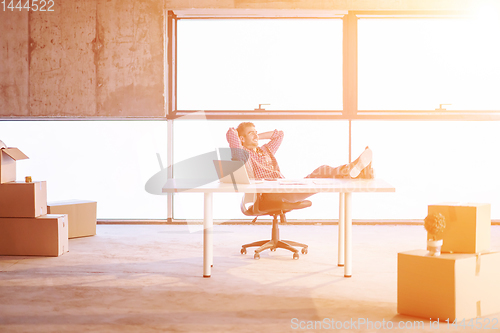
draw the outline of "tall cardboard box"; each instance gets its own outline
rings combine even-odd
[[[68,251],[68,224],[66,215],[45,215],[35,218],[0,218],[0,255],[42,256],[59,256]]]
[[[97,204],[95,201],[77,200],[66,200],[68,201],[50,202],[49,201],[47,210],[49,214],[68,214],[68,219],[69,229],[68,237],[71,238],[90,236],[96,235],[96,209]]]
[[[16,180],[16,160],[28,159],[28,157],[17,148],[2,148],[0,151],[0,184],[2,183],[11,182]]]
[[[18,182],[12,182],[0,184],[0,218],[5,217],[35,217],[47,214],[47,189],[45,181],[37,181],[32,183]]]
[[[476,253],[489,251],[491,240],[491,205],[483,203],[445,203],[437,205],[428,205],[428,214],[436,213],[440,213],[445,217],[446,225],[443,234],[443,239],[442,252],[465,253]]]
[[[428,256],[425,249],[398,253],[397,311],[401,314],[442,321],[449,319],[451,324],[455,319],[459,321],[488,315],[500,312],[500,252],[493,252],[481,254],[442,254],[436,257]]]

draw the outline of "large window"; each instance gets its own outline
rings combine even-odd
[[[448,110],[500,110],[500,100],[497,95],[500,90],[500,25],[497,21],[482,17],[474,19],[360,19],[358,23],[359,81],[359,110],[433,110],[439,108],[441,104],[452,104],[443,106]]]
[[[282,173],[288,178],[303,178],[313,171],[317,167],[324,164],[335,166],[347,163],[348,159],[348,121],[327,122],[323,121],[300,121],[289,120],[285,121],[254,121],[256,128],[260,133],[276,129],[283,130],[286,135],[276,155]],[[174,161],[179,162],[212,151],[217,148],[227,148],[226,133],[229,127],[237,127],[239,120],[216,121],[188,120],[181,119],[174,122]],[[313,197],[314,207],[309,210],[298,210],[289,213],[289,219],[322,219],[336,215],[328,211],[338,211],[337,194],[321,194]],[[180,193],[174,195],[174,215],[176,219],[203,219],[203,196],[195,193]],[[214,219],[243,219],[247,218],[240,211],[241,194],[214,194]]]
[[[373,165],[376,177],[386,180],[396,188],[396,193],[358,194],[353,195],[353,218],[366,219],[423,219],[427,214],[427,205],[446,202],[478,203],[490,203],[492,219],[500,219],[500,174],[498,170],[500,159],[495,151],[494,144],[500,141],[500,122],[483,121],[356,121],[352,124],[353,142],[353,151],[358,151],[368,143],[374,152]]]
[[[163,166],[166,167],[167,125],[165,121],[0,121],[0,138],[8,147],[16,147],[23,151],[30,159],[17,161],[17,180],[24,180],[24,176],[31,176],[34,181],[47,181],[48,202],[73,199],[81,199],[97,201],[98,219],[165,219],[167,215],[167,203],[165,195],[153,195],[145,192],[145,185],[149,178],[161,170],[157,154],[160,154]]]
[[[272,120],[265,111],[253,120],[259,131],[284,129],[285,139],[277,155],[283,173],[290,178],[302,178],[321,164],[338,165],[348,162],[350,147],[353,160],[368,144],[374,152],[375,174],[395,186],[396,193],[372,194],[355,194],[353,204],[365,209],[352,211],[354,219],[422,219],[428,204],[450,201],[492,203],[492,218],[500,218],[499,174],[494,170],[498,163],[495,153],[488,148],[499,139],[499,121],[432,121],[440,104],[448,110],[466,110],[479,111],[500,110],[500,62],[499,21],[454,18],[354,19],[351,12],[344,25],[342,19],[179,19],[177,26],[177,110],[194,111],[225,111],[218,119],[177,115],[170,128],[165,121],[0,121],[0,140],[25,152],[31,159],[18,162],[18,180],[30,175],[35,180],[47,180],[49,201],[72,199],[87,199],[98,201],[98,219],[167,219],[167,195],[151,195],[145,191],[146,181],[167,166],[167,151],[172,145],[174,164],[227,146],[225,134],[229,127],[235,127],[261,103],[266,110],[291,111],[303,110],[302,120]],[[313,208],[291,212],[290,219],[315,220],[333,216],[338,209],[337,193],[312,196]],[[180,193],[174,195],[173,219],[199,219],[203,217],[203,195]],[[244,219],[239,209],[240,194],[214,195],[214,219]],[[356,117],[356,96],[359,110],[397,111],[374,121]],[[426,121],[395,121],[410,110],[427,110]],[[328,121],[315,119],[314,110],[345,111],[341,117]],[[352,56],[357,49],[357,71],[355,57],[343,63],[342,55]],[[358,31],[357,47],[353,47],[352,32]],[[338,118],[352,116],[351,121]],[[350,105],[343,106],[344,98]],[[493,112],[483,112],[489,117]]]
[[[342,110],[342,19],[237,19],[205,20],[187,19],[178,21],[177,40],[177,110],[253,110],[263,103],[266,110]]]
[[[500,162],[496,154],[490,150],[490,143],[500,141],[500,122],[431,121],[353,121],[352,126],[352,151],[354,159],[368,144],[374,153],[373,164],[376,177],[386,180],[396,188],[396,193],[358,193],[353,196],[353,219],[367,219],[390,220],[423,219],[427,214],[427,205],[448,202],[483,202],[492,204],[492,218],[497,220],[500,215],[500,188],[500,173],[495,170]],[[255,123],[258,130],[264,131],[276,128],[284,129],[285,139],[277,154],[278,160],[285,176],[292,178],[302,178],[321,164],[339,165],[348,162],[348,125],[346,121],[260,121]],[[217,147],[227,147],[225,136],[228,127],[237,125],[238,121],[177,121],[175,129],[175,161],[181,161],[196,155],[205,153]],[[318,220],[329,218],[338,213],[338,194],[319,194],[312,197],[313,206],[309,209],[290,212],[289,219]],[[174,214],[177,219],[203,219],[203,195],[181,193],[175,196]],[[245,219],[239,208],[242,194],[215,194],[214,199],[214,219]],[[300,133],[310,133],[306,137]]]

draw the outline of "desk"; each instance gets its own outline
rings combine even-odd
[[[199,186],[194,181],[178,179],[169,179],[162,189],[163,193],[185,192],[198,193],[204,193],[204,224],[203,277],[210,277],[213,263],[213,242],[212,238],[213,224],[212,208],[213,193],[230,193],[234,192],[245,193],[305,193],[338,192],[339,196],[338,252],[338,266],[344,266],[344,277],[352,277],[352,225],[351,204],[353,192],[394,192],[395,188],[383,180],[377,179],[366,180],[362,179],[330,179],[308,178],[304,180],[305,184],[294,184],[280,185],[278,181],[266,181],[262,183],[245,185],[246,184],[225,184],[218,181]]]

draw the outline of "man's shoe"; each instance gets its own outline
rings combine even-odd
[[[370,148],[366,147],[365,149],[357,159],[352,163],[351,170],[349,171],[349,175],[351,178],[355,178],[359,176],[362,170],[366,168],[372,161],[372,152]]]
[[[371,162],[367,167],[363,169],[356,179],[374,179],[374,170],[371,165]]]

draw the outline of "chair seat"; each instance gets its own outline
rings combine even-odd
[[[304,201],[292,202],[285,201],[281,202],[271,202],[273,201],[268,202],[264,201],[259,204],[259,210],[267,213],[257,215],[269,215],[271,216],[275,214],[286,213],[293,210],[301,209],[309,207],[312,205],[312,202],[308,200],[302,200]]]

